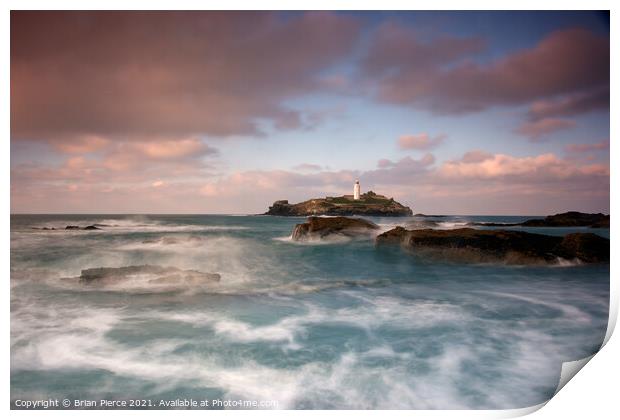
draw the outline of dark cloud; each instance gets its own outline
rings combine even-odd
[[[604,89],[609,83],[610,46],[608,38],[580,28],[561,30],[551,33],[532,48],[521,50],[487,63],[479,63],[471,59],[472,54],[481,50],[485,44],[476,38],[440,38],[424,42],[420,41],[416,33],[392,24],[380,28],[367,55],[362,62],[364,78],[376,80],[378,84],[376,96],[386,102],[420,107],[439,113],[459,113],[479,111],[498,105],[522,105],[541,99],[570,94],[592,89]]]
[[[605,87],[562,97],[557,99],[538,101],[531,105],[527,115],[533,120],[556,117],[569,117],[597,110],[608,110],[610,102],[610,93],[608,87]]]
[[[13,139],[26,139],[60,141],[88,135],[122,139],[190,136],[204,134],[214,135],[255,134],[260,132],[255,119],[269,119],[280,128],[296,128],[301,124],[299,115],[279,105],[284,99],[313,90],[318,83],[317,73],[346,55],[356,39],[360,25],[351,18],[323,12],[284,16],[266,12],[43,12],[19,11],[11,13],[11,134]]]

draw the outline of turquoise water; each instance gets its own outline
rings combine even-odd
[[[147,399],[154,403],[177,398],[276,401],[276,408],[494,409],[526,407],[550,399],[557,385],[562,362],[583,358],[598,350],[605,335],[609,301],[609,265],[534,267],[510,267],[498,265],[463,265],[421,260],[394,249],[376,248],[372,240],[325,243],[297,244],[288,239],[294,225],[304,219],[260,216],[142,216],[12,215],[11,220],[11,400],[56,398],[108,400]],[[83,268],[120,266],[154,264],[222,274],[220,284],[204,287],[159,288],[141,279],[111,286],[87,287],[73,281]],[[469,221],[516,222],[528,217],[441,217],[438,228],[458,227]],[[410,218],[372,219],[385,229],[414,220]],[[64,226],[94,224],[106,225],[99,231],[64,231]],[[527,231],[559,235],[585,229],[531,228]],[[57,231],[36,230],[32,227],[57,227]],[[609,238],[609,230],[591,230]]]

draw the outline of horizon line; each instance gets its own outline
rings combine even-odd
[[[9,216],[22,216],[26,215],[37,216],[64,215],[95,215],[118,216],[144,215],[149,216],[260,216],[283,217],[289,218],[294,217],[310,217],[308,216],[277,216],[261,213],[147,213],[133,212],[125,213],[105,212],[101,213],[93,212],[61,212],[43,213],[11,212]],[[421,213],[417,213],[428,217],[447,216],[445,217],[456,216],[490,216],[513,217],[519,217],[546,216],[552,214],[558,214],[575,211],[576,212],[597,214],[598,213],[607,215],[611,213],[605,211],[591,212],[573,210],[561,211],[563,212],[544,214],[456,214],[429,212],[431,214]],[[357,216],[376,217],[392,218],[415,217],[415,214],[411,216],[373,216],[359,215],[343,216],[346,217],[353,217]],[[325,215],[316,215],[320,217]]]

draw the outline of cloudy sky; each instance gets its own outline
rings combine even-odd
[[[390,196],[420,212],[452,214],[510,214],[541,215],[570,210],[609,212],[609,15],[589,12],[312,12],[308,13],[182,12],[11,12],[11,210],[16,213],[261,213],[276,199],[298,201],[320,196],[351,193],[354,180],[359,177],[363,188]]]

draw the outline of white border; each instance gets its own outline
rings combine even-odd
[[[36,9],[182,9],[197,10],[201,9],[222,10],[238,9],[295,10],[545,10],[611,10],[611,52],[611,75],[618,74],[617,55],[618,37],[615,29],[620,21],[617,17],[618,9],[613,1],[539,0],[504,1],[500,2],[487,0],[455,1],[435,0],[431,2],[420,2],[389,0],[376,1],[328,0],[303,1],[267,0],[256,2],[237,0],[203,2],[196,0],[152,0],[147,2],[114,0],[81,2],[74,0],[58,0],[53,2],[40,0],[20,1],[10,1],[0,21],[4,40],[1,47],[3,63],[1,67],[4,93],[2,103],[5,139],[2,144],[1,167],[5,175],[1,183],[1,203],[5,211],[1,224],[5,246],[2,259],[5,276],[5,287],[8,287],[9,271],[10,160],[10,114],[9,76],[10,24],[9,9]],[[357,418],[412,418],[503,418],[524,415],[536,410],[531,418],[542,419],[556,418],[581,419],[585,416],[597,418],[609,418],[618,412],[616,385],[618,381],[620,346],[617,338],[610,337],[618,314],[618,280],[616,265],[611,264],[611,286],[610,325],[603,350],[584,367],[577,380],[571,381],[541,410],[537,410],[545,405],[517,410],[479,411],[323,411],[278,411],[184,412],[152,411],[118,412],[96,411],[86,413],[82,411],[10,411],[9,415],[18,418],[28,418],[40,416],[55,418],[73,418],[114,416],[147,418],[176,415],[198,418],[223,416],[236,418],[249,416],[261,418],[284,417],[338,417],[351,415]],[[2,347],[3,361],[2,404],[8,412],[10,405],[10,385],[9,380],[10,352],[9,327],[10,323],[9,294],[6,288],[3,294],[4,343]],[[612,76],[611,119],[611,167],[616,168],[620,164],[615,145],[617,130],[614,118],[619,116],[614,107],[618,94],[618,87]],[[616,214],[618,207],[614,188],[616,184],[616,172],[612,169],[611,184],[611,214]],[[618,260],[619,254],[618,248],[613,246],[617,231],[613,223],[612,228],[612,260]]]

